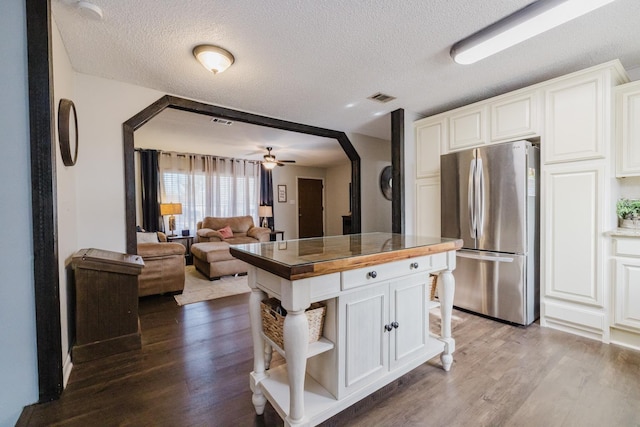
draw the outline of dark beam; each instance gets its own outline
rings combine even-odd
[[[405,137],[404,120],[404,109],[397,109],[391,113],[391,149],[392,171],[392,233],[403,233],[405,229],[405,222],[403,213],[405,204],[404,181],[404,141]]]
[[[63,387],[60,311],[57,237],[56,186],[56,168],[55,147],[52,115],[54,110],[53,102],[51,36],[51,15],[50,2],[46,0],[31,0],[26,2],[28,55],[29,104],[31,167],[34,275],[39,393],[39,401],[44,402],[59,398]]]

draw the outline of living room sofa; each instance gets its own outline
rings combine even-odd
[[[247,264],[231,256],[229,252],[229,246],[233,244],[242,244],[270,241],[270,228],[256,227],[251,216],[239,216],[237,217],[205,217],[202,221],[197,223],[197,242],[191,246],[194,267],[212,281],[226,275],[246,273],[248,269]]]
[[[185,246],[179,243],[168,242],[164,233],[159,232],[157,233],[138,233],[137,253],[141,256],[145,264],[140,275],[138,277],[138,297],[180,291],[184,290],[185,280]]]

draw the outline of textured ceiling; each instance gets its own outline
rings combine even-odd
[[[315,126],[390,139],[389,112],[402,107],[408,112],[429,115],[509,91],[617,58],[638,78],[640,63],[640,0],[619,0],[598,10],[473,65],[458,65],[449,58],[449,50],[455,42],[529,4],[531,0],[405,0],[398,2],[383,0],[229,0],[225,1],[205,0],[93,0],[105,13],[102,22],[82,17],[71,0],[52,0],[53,14],[75,71],[130,83],[222,106]],[[204,43],[220,45],[234,54],[236,61],[226,72],[213,76],[192,57],[193,46]],[[382,105],[365,98],[376,92],[384,92],[398,99]]]

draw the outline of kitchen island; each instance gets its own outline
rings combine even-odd
[[[305,426],[318,424],[439,354],[445,372],[449,370],[453,361],[455,342],[451,335],[451,317],[455,284],[452,273],[456,260],[455,251],[463,245],[461,240],[383,233],[359,234],[231,246],[230,251],[232,255],[250,264],[248,273],[249,285],[252,289],[249,306],[254,350],[254,369],[250,376],[253,403],[257,413],[261,415],[268,400],[284,420],[286,426]],[[283,330],[284,346],[279,346],[263,332],[261,301],[274,296],[286,311]],[[441,316],[441,333],[438,337],[429,333],[430,275],[439,275],[437,282]],[[326,307],[323,332],[319,340],[309,343],[309,326],[305,311],[313,303],[320,303]],[[286,364],[269,370],[272,350],[278,351],[286,360]]]

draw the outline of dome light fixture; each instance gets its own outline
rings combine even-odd
[[[516,12],[456,43],[452,48],[450,54],[454,61],[460,64],[471,64],[558,26],[610,3],[615,0],[538,0]]]
[[[202,64],[204,68],[215,74],[223,72],[234,63],[234,58],[232,54],[226,50],[220,47],[212,45],[198,45],[193,50],[194,57]]]

